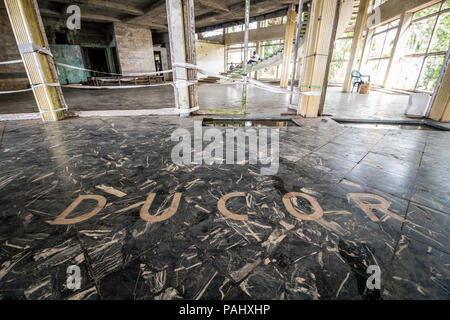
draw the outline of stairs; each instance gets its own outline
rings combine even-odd
[[[217,83],[220,79],[221,78],[211,76],[207,76],[209,77],[203,78],[198,80],[199,83]]]
[[[342,35],[345,32],[349,32],[354,31],[355,23],[359,8],[360,0],[346,0],[344,4],[343,10],[338,29],[338,37]],[[282,49],[269,56],[257,63],[247,66],[247,74],[281,64],[283,63],[284,49]],[[300,43],[303,43],[307,30],[310,17],[310,12],[305,10],[299,39]],[[244,70],[241,68],[233,71],[229,71],[221,74],[233,78],[240,78],[243,74]],[[216,83],[221,79],[214,77],[209,77],[199,80],[199,82],[208,83]]]
[[[284,53],[284,49],[281,49],[270,56],[265,58],[259,62],[247,66],[247,72],[250,73],[257,71],[277,65],[282,64],[283,60]],[[304,17],[299,39],[302,43],[307,32],[307,27],[309,19],[309,12],[304,12]],[[227,72],[226,75],[232,77],[238,77],[242,76],[244,71],[242,68],[236,70]]]

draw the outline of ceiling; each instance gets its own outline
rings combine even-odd
[[[68,14],[65,11],[68,5],[78,4],[81,9],[81,18],[86,21],[105,22],[122,22],[147,26],[153,30],[162,32],[167,31],[166,0],[129,0],[125,1],[111,0],[38,0],[39,7],[42,16],[55,17],[60,17]],[[214,27],[244,19],[245,0],[194,0],[195,4],[196,26],[197,30],[205,31],[209,27]],[[291,3],[298,4],[298,0],[251,0],[251,17],[261,16],[282,11],[288,8]]]

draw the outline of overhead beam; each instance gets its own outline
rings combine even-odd
[[[418,11],[431,5],[441,2],[442,0],[391,0],[386,2],[379,6],[381,19],[378,24],[373,26],[374,27],[390,22],[397,19],[401,16],[403,12],[408,12]]]
[[[116,17],[107,16],[96,14],[88,13],[84,12],[81,16],[81,19],[85,21],[102,22],[120,22],[120,19],[114,18]],[[62,13],[57,11],[44,8],[40,10],[42,16],[61,17]]]
[[[53,2],[68,4],[78,4],[90,6],[97,8],[109,9],[127,14],[139,16],[144,14],[144,11],[129,4],[125,4],[121,3],[102,0],[81,0],[77,1],[69,0],[50,0]]]
[[[226,13],[230,12],[230,10],[227,6],[223,4],[219,1],[209,0],[195,0],[198,2],[202,4],[207,7],[215,9],[221,12],[226,12]]]
[[[155,10],[164,8],[166,4],[166,1],[164,0],[158,0],[155,2],[144,10],[144,11],[140,16],[136,17],[127,18],[122,20],[122,22],[129,23],[133,23],[136,21],[142,21],[142,19],[146,17],[150,14]]]

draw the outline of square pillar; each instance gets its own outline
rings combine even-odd
[[[288,10],[284,44],[283,62],[282,67],[281,74],[280,87],[284,88],[288,88],[289,78],[290,65],[292,57],[293,44],[296,26],[296,13],[294,4],[292,4],[289,11]]]
[[[45,121],[56,121],[64,119],[64,111],[67,108],[64,99],[56,71],[54,60],[51,54],[36,0],[4,0],[14,34],[27,74],[35,99],[41,114],[41,118]]]
[[[303,78],[303,83],[299,84],[303,92],[310,92],[300,96],[299,110],[298,113],[304,117],[318,117],[322,95],[326,94],[324,87],[328,59],[330,43],[332,39],[335,16],[337,11],[338,1],[334,0],[313,0],[313,7],[311,10],[311,22],[306,48],[307,52],[304,66],[305,74]]]
[[[166,4],[168,23],[169,38],[172,62],[175,97],[176,108],[179,109],[181,117],[188,117],[191,112],[198,110],[198,95],[197,90],[187,85],[186,81],[193,80],[197,80],[197,73],[182,67],[175,67],[176,64],[184,64],[189,63],[196,64],[195,41],[195,32],[194,9],[193,0],[166,0]]]

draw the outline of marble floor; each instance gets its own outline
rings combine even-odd
[[[449,299],[450,281],[449,231],[450,227],[450,137],[448,132],[347,128],[327,118],[314,120],[298,119],[303,127],[280,128],[280,159],[278,173],[267,176],[260,175],[260,164],[210,165],[203,164],[181,165],[172,163],[171,152],[176,143],[171,140],[171,133],[180,128],[193,132],[194,119],[180,119],[176,117],[103,118],[71,119],[61,122],[44,124],[39,121],[0,122],[0,299]],[[366,289],[368,266],[379,266],[381,273],[381,290]],[[226,205],[228,210],[248,220],[236,220],[223,215],[219,203],[222,195],[240,191],[246,196],[231,198]],[[80,288],[67,281],[67,267],[74,265],[80,269]],[[303,194],[288,201],[291,211],[282,197],[291,192]],[[141,217],[168,217],[159,223]],[[180,192],[181,198],[175,212],[170,210]],[[79,196],[91,196],[76,206]],[[149,209],[148,197],[152,193],[155,197]]]
[[[174,104],[173,87],[158,87],[154,88],[118,90],[87,90],[64,88],[64,96],[70,109],[76,111],[140,109],[149,109],[172,108]],[[405,119],[404,113],[408,102],[408,95],[391,94],[373,91],[368,95],[342,93],[339,87],[331,87],[328,91],[324,113],[342,118],[359,118],[383,120],[396,120]],[[204,109],[227,109],[240,108],[242,99],[242,88],[237,85],[201,84],[199,88],[199,99],[200,107]],[[288,112],[289,96],[283,93],[274,93],[250,86],[248,93],[248,110],[249,116],[276,116]],[[6,95],[0,95],[0,114],[23,113],[39,112],[31,92]]]

